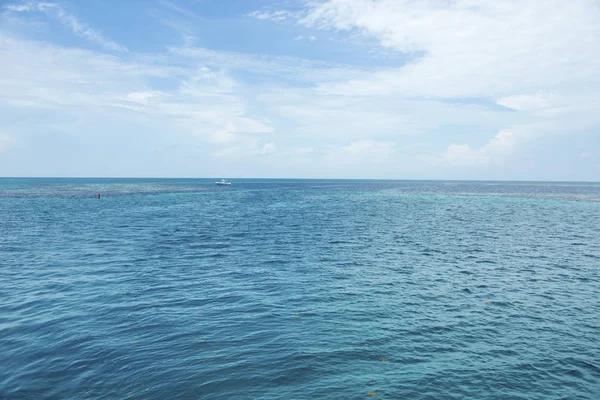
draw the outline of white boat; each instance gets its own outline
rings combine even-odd
[[[224,179],[223,179],[220,181],[215,182],[216,185],[220,185],[227,186],[231,185],[231,182],[228,181]]]

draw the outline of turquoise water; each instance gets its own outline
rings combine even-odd
[[[233,180],[233,187],[217,187],[212,180],[118,180],[0,179],[0,399],[366,399],[600,399],[600,184],[376,181],[315,181]]]

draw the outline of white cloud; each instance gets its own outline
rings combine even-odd
[[[100,45],[105,52],[60,47],[49,43],[14,39],[7,25],[0,34],[0,118],[16,126],[20,144],[4,151],[10,153],[47,135],[96,136],[99,144],[112,134],[119,146],[128,139],[141,147],[153,146],[165,153],[174,148],[169,164],[182,162],[189,156],[191,165],[207,165],[216,156],[220,164],[237,165],[237,170],[250,175],[269,170],[292,177],[300,168],[303,174],[338,176],[389,177],[434,177],[442,171],[477,171],[507,168],[526,146],[543,146],[545,135],[585,135],[600,126],[600,56],[593,45],[600,38],[595,7],[587,0],[576,0],[568,5],[552,0],[548,6],[535,0],[477,3],[471,1],[337,0],[310,2],[304,12],[261,10],[250,15],[259,20],[298,22],[311,28],[347,31],[348,35],[374,38],[387,53],[393,52],[405,64],[394,67],[377,67],[370,54],[355,54],[357,66],[280,56],[217,51],[194,46],[194,27],[174,3],[163,0],[161,9],[186,21],[184,45],[156,54],[122,53],[118,58],[109,55],[116,47]],[[39,11],[55,17],[77,34],[97,43],[102,42],[82,23],[59,14],[57,3],[32,2],[5,6],[1,17],[24,20]],[[306,30],[297,40],[316,41],[313,30]],[[484,131],[491,139],[481,140]]]
[[[165,0],[158,0],[158,3],[180,14],[190,18],[194,19],[198,18],[198,15],[193,12],[189,10],[179,6],[169,1]]]
[[[386,161],[395,153],[394,147],[396,143],[392,142],[380,142],[370,139],[358,140],[342,147],[330,155],[332,161],[344,163],[351,162],[357,159],[361,159],[368,162],[379,163]]]
[[[262,88],[257,98],[260,104],[265,104],[274,115],[273,119],[284,120],[288,126],[285,130],[286,135],[313,141],[310,145],[316,145],[329,140],[349,141],[362,139],[366,137],[380,141],[395,141],[402,137],[412,140],[444,125],[458,125],[468,121],[478,120],[486,130],[502,128],[502,124],[519,122],[516,113],[500,113],[473,106],[463,106],[435,101],[416,101],[393,97],[376,97],[360,98],[329,95],[310,88]]]
[[[258,74],[275,79],[283,78],[313,85],[320,82],[336,81],[361,76],[366,72],[365,68],[354,67],[346,65],[312,60],[308,60],[295,57],[260,55],[233,52],[217,51],[199,47],[173,47],[168,50],[172,56],[184,57],[186,62],[195,62],[210,67],[220,68],[226,70],[239,70]]]
[[[143,91],[141,92],[132,92],[127,94],[127,95],[121,98],[124,100],[130,102],[142,104],[147,104],[154,98],[165,96],[165,93],[158,91]]]
[[[9,11],[16,12],[26,12],[33,11],[34,8],[32,4],[23,4],[19,5],[13,4],[8,4],[10,5],[5,5],[3,8]]]
[[[127,48],[105,37],[99,32],[87,26],[73,15],[69,13],[58,3],[34,2],[30,2],[20,5],[10,4],[3,7],[10,12],[41,12],[46,13],[56,18],[64,25],[70,28],[75,34],[101,46],[107,50],[115,52],[128,52]]]
[[[43,12],[61,7],[57,3],[39,2],[28,2],[21,4],[8,4],[3,7],[5,9],[12,12],[32,12],[36,11]]]
[[[488,164],[490,160],[488,156],[479,150],[474,150],[467,144],[451,144],[442,157],[442,162],[446,164],[457,165],[471,165]]]
[[[294,14],[284,10],[278,10],[273,12],[265,11],[255,11],[248,14],[248,16],[261,20],[283,21],[292,16]]]
[[[213,132],[211,135],[211,140],[213,143],[222,144],[230,143],[235,141],[236,140],[236,136],[235,134],[231,132],[226,130],[222,130],[222,131]]]
[[[498,99],[497,104],[510,108],[517,110],[536,110],[546,108],[551,105],[551,99],[547,96],[540,94],[535,94],[533,95],[518,95],[510,96]]]
[[[322,0],[308,3],[304,13],[297,17],[299,24],[318,29],[343,31],[375,39],[384,49],[403,53],[407,60],[404,65],[394,68],[381,68],[345,79],[320,82],[318,88],[323,95],[333,97],[372,98],[375,103],[387,99],[390,104],[403,104],[402,98],[440,99],[485,98],[517,111],[514,115],[504,114],[507,120],[503,125],[496,120],[498,134],[487,144],[479,148],[467,143],[452,144],[442,155],[433,157],[443,165],[499,165],[522,143],[549,134],[582,132],[600,124],[600,103],[591,94],[600,90],[600,53],[596,50],[600,38],[600,7],[592,0],[578,0],[566,3],[559,0],[546,1],[536,0],[492,2],[474,2],[470,0],[416,2],[392,0]],[[462,119],[459,123],[487,124],[480,114],[470,119]],[[444,122],[432,111],[430,122],[438,126]],[[415,108],[411,106],[408,116],[415,117]]]
[[[515,136],[512,130],[503,130],[497,134],[485,145],[478,149],[473,149],[467,144],[451,144],[446,151],[438,161],[444,164],[462,166],[475,166],[486,165],[492,163],[502,163],[504,157],[510,154],[514,147],[515,143]]]
[[[106,121],[116,120],[115,115],[137,124],[149,124],[154,129],[168,127],[156,134],[169,141],[169,135],[176,135],[178,141],[189,141],[195,138],[212,143],[236,143],[240,141],[238,136],[269,134],[275,131],[269,119],[255,117],[247,111],[246,100],[236,91],[236,83],[226,72],[204,67],[199,69],[176,67],[162,64],[160,58],[146,58],[136,61],[109,57],[89,51],[56,47],[47,44],[13,39],[0,35],[0,63],[3,67],[0,77],[0,110],[6,113],[5,118],[9,118],[10,110],[20,110],[24,107],[32,108],[31,116],[50,108],[62,132],[72,131],[80,135],[90,130],[76,125],[71,122],[79,118],[89,119],[92,114]],[[168,91],[153,90],[147,86],[148,79],[153,77],[180,78],[177,87]],[[34,126],[31,135],[42,135],[47,129],[39,133]],[[24,124],[17,118],[13,123]]]
[[[266,143],[258,152],[258,154],[263,155],[265,155],[273,153],[276,151],[276,147],[274,143]]]
[[[229,142],[229,146],[221,148],[215,152],[215,156],[221,158],[240,159],[248,159],[248,157],[264,156],[269,155],[274,155],[277,150],[275,143],[271,142],[265,144],[261,147],[257,139],[240,136],[236,136],[232,138],[234,143]],[[223,142],[224,144],[228,142]]]
[[[317,40],[318,39],[314,36],[308,36],[306,37],[302,35],[299,35],[295,37],[295,40],[298,41],[305,40],[305,39],[312,42]]]
[[[516,91],[535,91],[548,85],[556,86],[592,80],[598,85],[600,78],[597,73],[600,54],[596,49],[600,34],[599,24],[600,10],[591,0],[578,0],[567,3],[559,0],[547,1],[536,0],[475,3],[471,0],[417,2],[389,0],[330,0],[311,3],[300,23],[311,27],[355,32],[375,38],[384,47],[405,53],[415,58],[403,67],[389,69],[345,83],[323,86],[331,93],[364,95],[371,94],[402,93],[406,95],[454,97],[467,96],[511,96]]]

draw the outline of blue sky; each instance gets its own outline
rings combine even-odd
[[[592,0],[453,1],[363,0],[272,1],[260,0],[117,0],[51,1],[0,1],[0,176],[206,177],[388,178],[414,179],[600,180],[600,3]]]

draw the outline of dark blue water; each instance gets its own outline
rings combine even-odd
[[[0,399],[365,399],[600,399],[600,184],[370,181],[233,181],[233,187],[218,187],[209,180],[38,180],[0,179]]]

